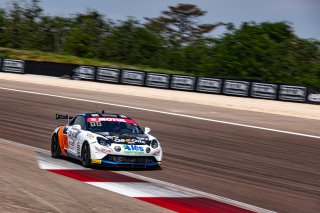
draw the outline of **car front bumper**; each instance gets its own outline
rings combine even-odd
[[[150,156],[132,156],[112,155],[108,155],[101,159],[92,159],[92,164],[95,165],[99,165],[111,167],[120,167],[139,168],[149,168],[154,167],[152,168],[160,167],[161,163],[161,161],[157,161],[156,157]]]

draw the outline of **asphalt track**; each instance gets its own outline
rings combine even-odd
[[[4,90],[0,89],[0,137],[48,150],[51,131],[60,123],[54,119],[54,113],[69,113],[73,114],[88,111],[95,111],[102,108],[106,111],[126,114],[131,116],[142,126],[148,126],[152,128],[152,134],[159,139],[164,149],[165,155],[163,169],[158,171],[130,171],[138,174],[236,200],[270,210],[282,212],[320,212],[319,202],[320,198],[320,139],[287,134],[188,118],[114,106],[90,103],[81,101]],[[261,120],[265,121],[267,127],[280,127],[285,130],[296,131],[301,133],[316,134],[320,126],[319,121],[313,120],[285,117],[262,113],[254,113],[256,119],[246,120],[247,111],[210,108],[210,112],[206,112],[207,107],[170,101],[162,102],[154,99],[130,97],[119,97],[107,93],[89,92],[85,90],[58,88],[46,86],[16,84],[12,82],[0,81],[0,86],[65,95],[127,105],[138,105],[143,107],[160,109],[168,111],[172,109],[179,109],[187,111],[192,115],[200,114],[212,118],[231,114],[235,115],[231,119],[253,125],[262,124]],[[219,115],[212,114],[211,111],[218,111]]]

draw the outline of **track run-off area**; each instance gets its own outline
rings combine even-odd
[[[279,212],[319,212],[320,186],[320,132],[319,134],[320,121],[316,119],[302,118],[271,113],[274,107],[270,101],[270,113],[236,109],[218,106],[162,99],[157,97],[157,93],[149,97],[119,94],[107,90],[95,91],[89,90],[83,87],[83,82],[70,81],[74,88],[57,86],[54,81],[61,81],[52,77],[52,84],[48,85],[5,80],[0,77],[0,138],[23,144],[43,150],[49,150],[51,133],[55,127],[61,123],[53,118],[55,113],[66,114],[76,114],[84,112],[93,112],[102,110],[129,115],[143,127],[147,126],[152,129],[151,133],[158,138],[164,150],[164,158],[162,170],[147,171],[143,170],[119,170],[111,172],[134,178],[145,178],[167,184],[193,190],[210,199],[227,198],[226,202],[245,204],[262,211],[267,210]],[[189,99],[196,99],[203,94],[180,92],[191,97]],[[97,189],[89,185],[92,189],[85,192],[94,197]],[[137,202],[144,202],[137,200],[127,204],[128,209]],[[116,193],[105,192],[110,196]],[[101,172],[110,172],[107,168]],[[75,184],[80,184],[75,179]],[[205,93],[205,97],[211,97]]]

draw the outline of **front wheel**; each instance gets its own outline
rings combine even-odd
[[[56,135],[53,135],[51,141],[51,156],[54,158],[61,158],[61,150],[59,144],[58,139]]]
[[[91,158],[90,147],[88,143],[85,143],[82,148],[82,152],[81,156],[82,160],[82,165],[87,168],[89,168],[91,165]]]

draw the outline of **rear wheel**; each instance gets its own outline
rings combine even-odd
[[[61,158],[61,151],[58,140],[57,135],[53,135],[51,141],[51,156],[54,158]]]
[[[91,158],[90,147],[88,143],[85,143],[82,148],[81,156],[82,160],[82,165],[87,168],[91,166]]]

